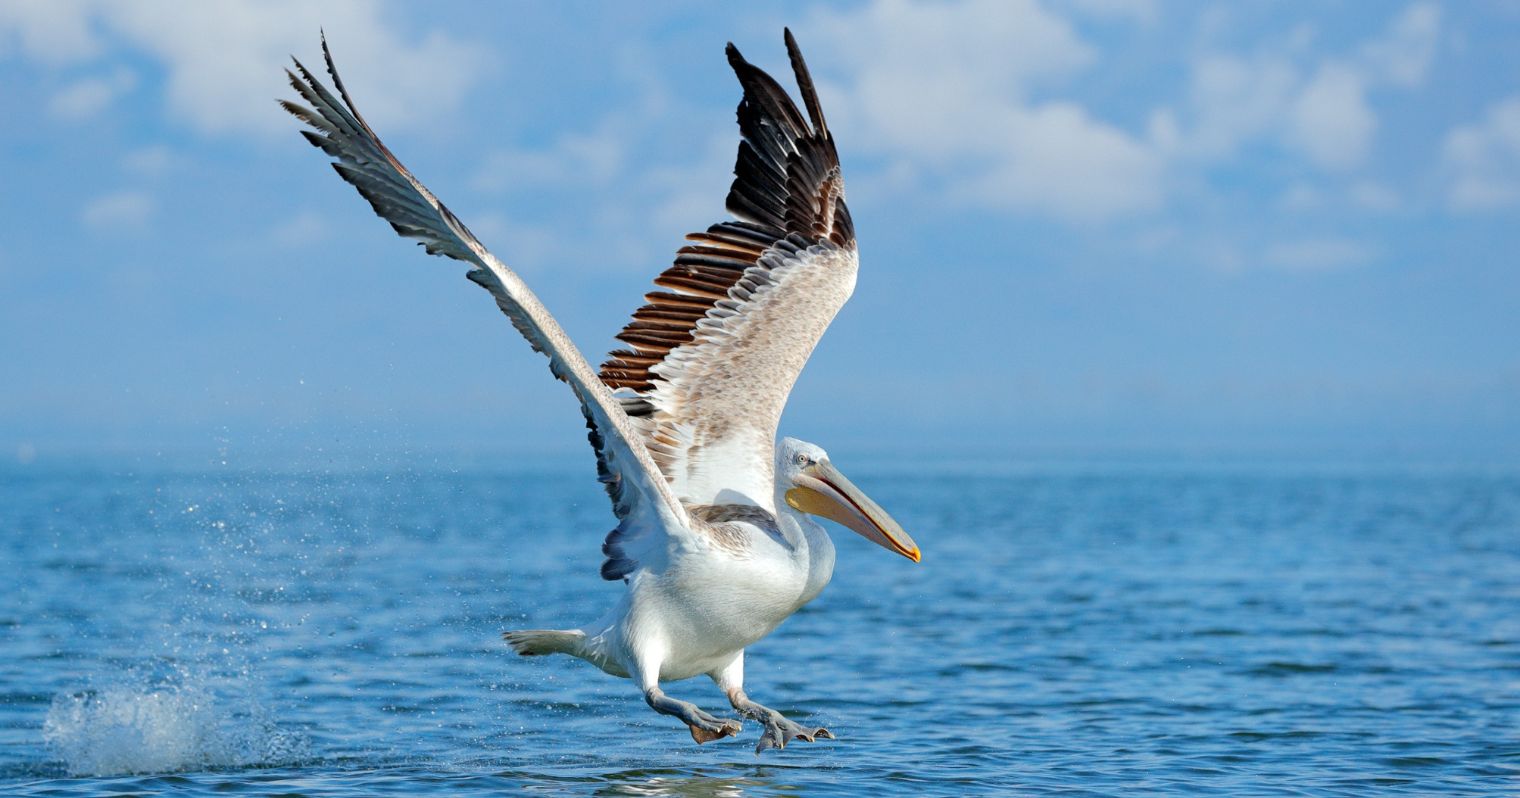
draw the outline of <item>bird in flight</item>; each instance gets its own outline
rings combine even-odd
[[[683,721],[698,744],[737,734],[742,725],[665,694],[661,684],[706,674],[721,688],[737,714],[764,727],[755,752],[831,735],[826,729],[803,726],[750,699],[743,688],[744,651],[817,596],[829,581],[835,564],[835,546],[814,516],[830,519],[917,563],[921,550],[896,522],[837,469],[821,447],[791,438],[775,439],[785,401],[816,343],[854,288],[859,258],[836,148],[800,49],[788,29],[785,42],[807,117],[803,116],[786,90],[729,44],[726,55],[744,91],[737,113],[741,139],[726,208],[733,218],[691,235],[617,338],[624,343],[595,371],[516,272],[495,257],[387,148],[359,113],[341,80],[323,36],[322,51],[337,97],[297,60],[287,75],[306,105],[282,100],[283,107],[311,128],[300,132],[400,235],[418,240],[428,253],[466,262],[468,278],[491,293],[498,307],[579,399],[602,481],[619,523],[603,541],[602,578],[626,583],[618,602],[596,622],[575,629],[508,631],[503,638],[521,655],[569,654],[637,684],[650,708]]]

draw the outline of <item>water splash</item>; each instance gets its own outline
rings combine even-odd
[[[215,680],[203,674],[175,672],[168,677],[130,673],[99,687],[55,696],[44,723],[43,736],[49,748],[72,776],[103,776],[289,764],[308,757],[309,740],[300,733],[280,729],[269,714],[251,697],[234,695],[213,688]]]

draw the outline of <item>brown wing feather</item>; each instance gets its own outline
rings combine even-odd
[[[806,121],[784,89],[764,71],[747,62],[731,43],[727,48],[728,59],[745,90],[737,115],[742,136],[726,208],[739,220],[717,224],[686,237],[694,243],[679,250],[674,263],[653,282],[670,291],[651,293],[618,338],[632,347],[614,351],[600,369],[601,380],[611,388],[647,394],[662,378],[650,370],[681,344],[691,340],[698,323],[721,301],[747,299],[740,284],[747,271],[761,267],[761,258],[791,236],[796,248],[829,242],[841,248],[854,248],[854,230],[845,202],[837,150],[823,116],[814,85],[790,30],[785,35],[790,60],[812,125]],[[639,401],[624,403],[631,411],[638,412]]]
[[[664,290],[652,292],[617,337],[629,346],[612,352],[598,374],[603,383],[617,392],[626,413],[640,430],[649,452],[681,500],[711,501],[711,495],[681,495],[686,488],[706,492],[685,482],[695,451],[727,431],[748,425],[759,432],[756,446],[770,445],[786,392],[801,366],[775,379],[782,394],[746,419],[707,418],[707,426],[689,424],[677,405],[693,413],[691,381],[721,391],[726,361],[714,371],[692,365],[721,356],[710,344],[743,315],[752,297],[767,291],[773,300],[784,273],[838,263],[840,281],[854,285],[854,231],[845,203],[837,153],[800,52],[788,30],[785,41],[812,126],[771,76],[747,62],[730,43],[726,55],[745,92],[736,114],[742,135],[726,207],[737,218],[686,236],[691,243],[677,251],[674,263],[653,281]],[[621,531],[607,537],[603,577],[616,580],[629,572]],[[838,291],[819,291],[817,313],[825,326],[843,300]],[[724,487],[755,489],[755,483],[770,485],[768,453],[750,447],[764,473],[746,485],[729,484]],[[816,324],[805,336],[808,351],[823,329]],[[821,249],[848,251],[849,257],[822,257]]]

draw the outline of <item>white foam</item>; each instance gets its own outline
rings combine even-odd
[[[43,738],[71,775],[101,776],[285,764],[303,759],[310,744],[303,735],[281,730],[252,700],[220,698],[206,687],[206,679],[180,678],[168,683],[129,677],[118,683],[78,693],[55,695],[43,727]]]

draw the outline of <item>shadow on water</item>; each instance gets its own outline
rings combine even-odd
[[[767,775],[769,769],[756,767],[748,776],[722,775],[706,772],[690,773],[672,770],[652,770],[634,769],[603,774],[588,783],[593,784],[592,794],[600,796],[647,796],[665,798],[740,798],[744,796],[789,796],[802,795],[799,790]]]

